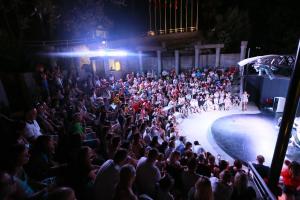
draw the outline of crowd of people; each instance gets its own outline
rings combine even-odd
[[[57,67],[47,71],[41,66],[37,72],[37,79],[40,85],[41,98],[37,104],[25,110],[23,120],[17,120],[5,119],[6,128],[1,139],[0,192],[0,199],[19,199],[78,200],[149,199],[167,200],[178,199],[201,200],[239,200],[256,199],[256,194],[254,190],[248,183],[248,174],[243,169],[242,161],[237,160],[233,163],[217,158],[200,145],[198,141],[188,141],[178,132],[175,112],[180,112],[183,116],[195,112],[204,112],[212,110],[227,110],[234,104],[239,104],[239,97],[231,97],[231,84],[236,72],[236,68],[225,69],[194,69],[178,75],[172,72],[164,74],[159,78],[150,73],[143,75],[131,73],[123,79],[116,80],[111,74],[107,79],[89,74],[81,79],[74,70],[64,73]]]

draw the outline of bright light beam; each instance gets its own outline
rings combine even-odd
[[[130,54],[126,51],[120,50],[101,50],[95,51],[85,50],[87,51],[69,52],[63,52],[45,53],[45,54],[50,56],[65,57],[125,57],[129,55]]]

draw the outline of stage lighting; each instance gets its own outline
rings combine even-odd
[[[96,51],[84,50],[83,51],[69,52],[64,52],[48,53],[47,55],[53,56],[64,57],[124,57],[128,56],[128,52],[121,50],[100,50]]]

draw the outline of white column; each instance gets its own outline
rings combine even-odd
[[[219,47],[217,47],[216,50],[216,60],[215,67],[219,67],[220,65],[220,52],[221,48]]]
[[[93,69],[93,74],[96,74],[96,61],[97,60],[93,59],[91,61],[92,71]]]
[[[241,66],[240,69],[240,96],[241,96],[244,90],[244,70],[245,70],[244,66]],[[246,55],[247,43],[249,42],[245,41],[241,41],[241,45],[240,49],[241,47],[240,56],[240,60],[244,60]]]
[[[161,76],[162,68],[161,54],[161,50],[157,50],[157,73],[159,77]]]
[[[142,74],[144,70],[143,67],[142,53],[142,51],[138,51],[139,63],[139,72]]]
[[[179,50],[175,50],[175,71],[178,76],[179,72],[179,64],[180,66],[179,61]]]
[[[195,47],[195,67],[199,67],[199,55],[200,51],[198,47]]]
[[[241,41],[241,43],[240,50],[241,48],[240,55],[240,60],[244,60],[245,59],[247,46],[248,41]]]
[[[244,66],[240,66],[239,68],[240,72],[240,89],[239,94],[240,92],[240,98],[242,96],[244,88]]]

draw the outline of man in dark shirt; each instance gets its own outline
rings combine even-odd
[[[265,159],[262,155],[258,155],[256,161],[257,159],[257,164],[253,164],[253,165],[262,178],[266,181],[268,177],[270,169],[268,166],[263,165],[264,161],[265,163]]]

